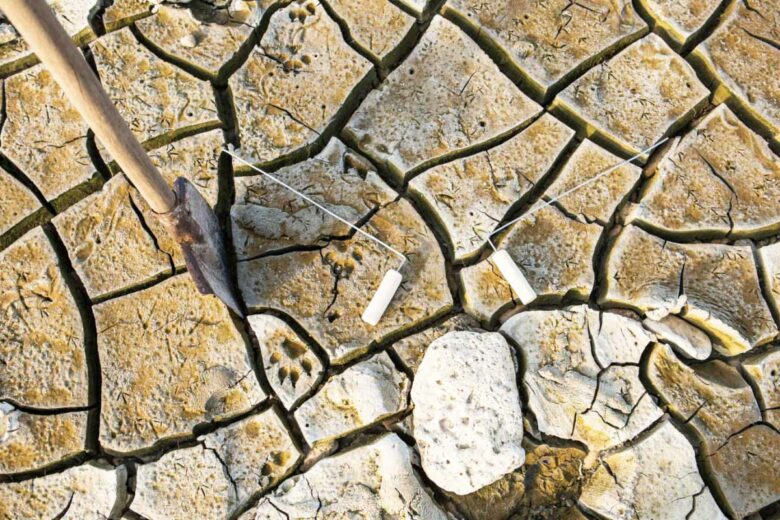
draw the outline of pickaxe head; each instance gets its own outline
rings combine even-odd
[[[186,178],[180,177],[174,181],[173,190],[177,199],[175,208],[169,212],[158,216],[165,226],[169,234],[180,244],[189,273],[201,294],[214,294],[239,316],[244,315],[232,282],[227,262],[227,255],[221,227],[213,210],[197,189]]]

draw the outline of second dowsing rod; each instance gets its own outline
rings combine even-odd
[[[276,177],[257,167],[228,149],[223,149],[224,152],[243,164],[258,172],[273,182],[298,196],[372,241],[396,255],[402,260],[397,269],[390,269],[385,275],[377,290],[362,314],[361,319],[373,327],[377,324],[385,312],[402,281],[401,270],[407,261],[406,257],[403,253],[376,237],[368,233],[317,202],[305,194],[297,190]]]
[[[401,262],[398,268],[389,270],[385,275],[377,290],[360,318],[373,327],[378,323],[398,289],[402,280],[400,271],[407,261],[407,257],[397,249],[353,224],[278,178],[264,171],[232,151],[224,148],[223,152],[316,207],[399,257]],[[502,225],[491,232],[486,239],[494,252],[489,259],[499,270],[503,277],[518,296],[523,305],[527,305],[536,299],[537,295],[517,265],[506,250],[497,249],[491,238],[498,233],[589,184],[630,163],[658,147],[670,138],[666,137],[634,156],[607,169],[536,207],[513,220]]]
[[[511,288],[517,295],[523,305],[527,305],[536,299],[537,295],[517,265],[505,249],[499,250],[492,241],[491,237],[521,220],[528,217],[568,195],[637,159],[658,147],[670,138],[666,137],[630,158],[610,167],[591,178],[569,189],[511,221],[500,226],[487,235],[487,241],[494,252],[488,260],[494,264]]]

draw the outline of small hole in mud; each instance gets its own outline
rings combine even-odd
[[[486,126],[486,122],[484,121],[480,121],[479,124],[480,127],[484,128]]]
[[[415,71],[414,69],[409,69],[409,74],[412,75],[416,72]]]
[[[334,312],[327,315],[327,320],[331,323],[332,323],[340,317],[338,313]]]

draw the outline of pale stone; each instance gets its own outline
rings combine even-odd
[[[25,218],[40,208],[41,206],[33,193],[22,184],[0,167],[0,236],[11,229]]]
[[[559,110],[578,119],[589,135],[594,132],[620,149],[627,155],[634,155],[649,147],[687,121],[696,109],[706,102],[709,92],[697,78],[692,68],[657,35],[651,34],[632,45],[601,65],[591,69],[560,93],[553,102],[553,110]],[[643,154],[642,159],[646,159],[648,154]]]
[[[160,5],[155,11],[155,15],[137,21],[136,25],[141,33],[156,46],[165,52],[189,63],[197,68],[205,74],[217,77],[221,71],[223,66],[228,65],[237,52],[255,30],[260,20],[260,12],[255,9],[257,2],[238,0],[223,6],[203,4],[199,2],[184,7],[165,5]]]
[[[230,78],[230,86],[234,97],[242,149],[247,154],[262,162],[271,161],[311,143],[331,124],[344,103],[370,78],[371,64],[350,48],[343,39],[338,25],[331,20],[320,5],[311,0],[302,3],[294,2],[273,14],[268,29],[241,69]]]
[[[575,132],[547,113],[525,130],[505,143],[475,155],[434,167],[413,179],[409,184],[410,192],[424,202],[442,225],[447,233],[456,261],[461,261],[476,254],[486,243],[489,233],[498,226],[507,213],[525,198],[529,191],[545,179],[556,160],[571,141]]]
[[[102,17],[104,26],[107,32],[112,32],[121,28],[135,21],[145,17],[151,15],[152,9],[158,2],[157,0],[113,0],[112,4],[105,8]]]
[[[430,344],[416,374],[412,389],[414,435],[426,475],[442,489],[461,495],[472,493],[520,467],[525,459],[525,452],[521,446],[523,431],[523,420],[516,380],[516,366],[511,347],[499,333],[450,332]]]
[[[221,125],[217,117],[216,101],[211,85],[204,81],[200,81],[154,55],[134,38],[128,27],[100,38],[90,46],[104,87],[137,138],[142,142],[165,134],[168,139],[183,129],[199,129],[214,128]]]
[[[397,48],[411,32],[416,22],[415,18],[407,14],[388,0],[328,0],[328,4],[347,25],[351,38],[364,49],[368,51],[375,60],[380,61],[392,59]]]
[[[586,300],[593,287],[594,277],[592,261],[603,229],[597,224],[583,223],[566,215],[555,206],[547,206],[512,225],[506,234],[496,241],[497,247],[508,251],[518,265],[537,294],[550,300],[559,300],[569,295]],[[497,313],[516,301],[516,297],[491,261],[484,260],[476,265],[462,269],[460,275],[464,293],[464,308],[475,317],[483,321],[490,321]]]
[[[724,355],[734,355],[771,340],[776,336],[777,330],[768,307],[762,297],[752,251],[749,246],[735,246],[716,244],[681,244],[664,241],[633,226],[623,229],[608,254],[606,261],[606,289],[600,303],[628,306],[639,310],[652,319],[659,319],[670,313],[679,313],[684,318],[718,340],[714,347]]]
[[[130,194],[134,191],[123,175],[118,175],[105,184],[102,190],[85,198],[54,218],[53,222],[65,245],[74,268],[82,281],[87,292],[92,299],[108,296],[133,286],[142,284],[164,275],[172,273],[171,257],[157,247],[156,238],[150,234]]]
[[[747,358],[743,363],[744,373],[749,379],[756,392],[756,396],[764,413],[765,420],[780,430],[780,348]]]
[[[523,382],[528,395],[529,405],[540,431],[557,437],[581,441],[591,449],[593,455],[634,438],[661,416],[662,412],[640,382],[638,362],[650,339],[642,330],[638,321],[612,313],[594,311],[583,305],[562,310],[523,312],[507,320],[501,330],[517,343],[524,357],[525,374]]]
[[[597,451],[608,449],[630,440],[645,430],[663,415],[663,411],[659,408],[654,399],[646,390],[640,379],[640,370],[638,366],[627,366],[613,365],[603,370],[598,376],[598,385],[593,402],[586,411],[577,415],[571,437],[582,442],[590,448]]]
[[[428,347],[433,341],[450,332],[457,331],[481,331],[480,324],[473,318],[465,314],[458,314],[440,324],[395,342],[392,347],[402,363],[412,372],[416,372]]]
[[[761,420],[761,413],[751,388],[744,380],[736,369],[718,360],[698,365],[694,369],[687,366],[676,357],[669,346],[657,343],[649,358],[647,373],[649,381],[655,388],[659,396],[667,403],[668,410],[678,418],[695,429],[702,441],[704,451],[711,454],[717,452],[730,437],[750,425]]]
[[[67,520],[103,520],[117,517],[127,499],[126,492],[127,469],[123,466],[113,469],[103,469],[90,464],[86,464],[57,473],[19,482],[0,484],[0,519],[41,519],[45,518]]]
[[[641,201],[634,211],[634,218],[644,226],[664,232],[695,237],[722,236],[754,236],[777,232],[780,228],[780,158],[773,154],[766,142],[748,128],[723,104],[711,112],[680,140],[675,140],[658,164]]]
[[[648,518],[675,520],[726,520],[726,516],[721,512],[698,472],[694,451],[684,436],[667,420],[663,420],[646,436],[637,442],[605,457],[596,470],[584,484],[579,502],[584,508],[604,518],[612,520],[636,520]]]
[[[724,496],[727,504],[736,518],[742,518],[757,512],[761,509],[780,500],[780,433],[766,425],[758,424],[735,435],[719,450],[708,459],[713,478]]]
[[[410,56],[386,78],[379,88],[371,91],[345,127],[343,135],[362,152],[390,169],[400,182],[412,172],[459,152],[506,134],[526,122],[541,111],[541,107],[529,99],[508,79],[476,44],[453,25],[440,17],[435,17]]]
[[[305,473],[290,478],[271,493],[261,499],[258,505],[241,516],[240,520],[284,520],[296,518],[348,518],[357,514],[365,518],[383,518],[389,520],[403,520],[414,517],[429,520],[445,520],[449,517],[434,501],[415,473],[412,464],[417,462],[413,451],[394,434],[387,434],[368,444],[320,461]]]
[[[718,7],[723,3],[719,0],[639,0],[639,6],[653,18],[654,30],[672,40],[679,46],[686,44],[703,29],[704,25],[714,16]]]
[[[87,431],[87,412],[76,412],[51,415],[39,415],[24,412],[5,402],[0,402],[0,474],[16,473],[37,470],[84,452]]]
[[[780,50],[777,43],[777,26],[774,17],[778,9],[775,0],[752,0],[748,3],[738,2],[731,4],[718,29],[691,53],[690,58],[703,73],[717,85],[715,100],[727,99],[750,117],[777,141],[780,136],[780,76],[776,72],[780,67]]]
[[[303,436],[310,445],[338,438],[371,425],[400,412],[407,408],[408,402],[409,381],[404,374],[396,370],[389,356],[384,352],[352,366],[343,372],[330,378],[319,390],[316,394],[302,404],[295,412],[295,418],[301,429]]]
[[[216,297],[199,295],[188,275],[177,276],[148,289],[102,303],[94,307],[102,374],[102,399],[100,440],[103,447],[113,452],[132,452],[152,447],[160,439],[182,438],[190,435],[192,428],[201,423],[229,418],[255,407],[265,396],[256,379],[245,343],[225,308]]]
[[[596,222],[602,225],[607,224],[617,208],[627,197],[632,188],[636,185],[642,172],[641,168],[631,164],[626,164],[607,173],[603,173],[623,162],[620,158],[608,152],[591,141],[585,140],[575,151],[545,193],[545,199],[556,199],[561,196],[558,204],[582,222]],[[602,173],[605,174],[599,180],[582,185]]]
[[[46,2],[52,9],[57,19],[63,27],[66,33],[77,43],[83,43],[95,37],[94,33],[89,26],[89,18],[91,13],[95,8],[97,4],[96,0],[47,0]],[[27,44],[3,14],[0,12],[0,74],[7,75],[38,61],[31,52]]]
[[[445,493],[467,520],[516,520],[528,518],[548,518],[552,520],[584,520],[582,516],[577,516],[576,501],[579,494],[579,477],[585,455],[583,451],[574,447],[557,447],[545,444],[535,444],[524,438],[523,446],[527,452],[524,464],[515,471],[506,475],[497,481],[470,494],[462,496],[451,493]]]
[[[5,118],[0,135],[0,148],[31,180],[47,200],[52,200],[78,185],[88,181],[96,172],[87,152],[87,137],[88,127],[47,70],[41,64],[5,80]]]
[[[201,445],[168,453],[155,462],[140,465],[137,472],[136,493],[131,509],[151,520],[187,520],[195,518],[227,518],[254,496],[285,477],[298,461],[301,456],[276,412],[270,409],[264,413],[247,418],[203,437]]]
[[[239,260],[249,259],[274,251],[303,246],[324,245],[328,239],[349,236],[352,231],[349,227],[261,174],[249,177],[238,177],[235,181],[235,203],[231,210],[233,240]],[[319,155],[304,162],[275,171],[272,175],[356,226],[373,212],[397,198],[397,194],[390,189],[363,158],[351,151],[338,140],[333,138]]]
[[[592,0],[582,4],[558,0],[543,2],[531,0],[514,0],[507,4],[484,2],[477,0],[450,0],[445,4],[444,13],[457,19],[479,38],[486,39],[499,48],[500,54],[520,72],[529,85],[540,97],[545,95],[614,49],[618,49],[647,31],[647,26],[637,14],[629,1]]]
[[[0,399],[10,399],[24,406],[53,409],[54,408],[88,406],[88,386],[83,327],[80,314],[73,296],[63,279],[55,252],[40,227],[35,228],[0,253]]]
[[[398,257],[362,235],[356,233],[352,238],[333,241],[322,250],[287,253],[238,263],[238,283],[247,305],[253,311],[273,309],[283,312],[300,324],[327,353],[332,363],[341,364],[368,350],[372,344],[445,313],[452,307],[452,297],[446,281],[443,258],[435,238],[406,200],[399,200],[382,208],[363,226],[364,230],[404,253],[409,261],[400,269],[404,280],[378,325],[373,327],[362,321],[360,317],[387,270],[398,268]]]
[[[698,360],[708,359],[712,351],[712,343],[709,337],[702,331],[684,320],[673,315],[668,315],[659,320],[645,319],[643,322],[646,328],[653,332],[659,339],[669,344],[679,353],[688,358]]]
[[[290,409],[294,407],[306,396],[319,380],[323,371],[322,363],[317,354],[309,345],[284,322],[278,318],[266,314],[249,316],[248,322],[259,343],[262,358],[261,362],[269,382],[285,408]]]

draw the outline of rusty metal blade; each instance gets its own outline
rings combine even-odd
[[[190,275],[201,294],[214,294],[238,315],[243,317],[244,313],[235,292],[227,262],[227,256],[221,228],[213,210],[194,185],[185,178],[179,176],[172,187],[177,198],[177,206],[170,212],[158,216],[169,232],[179,243]]]

